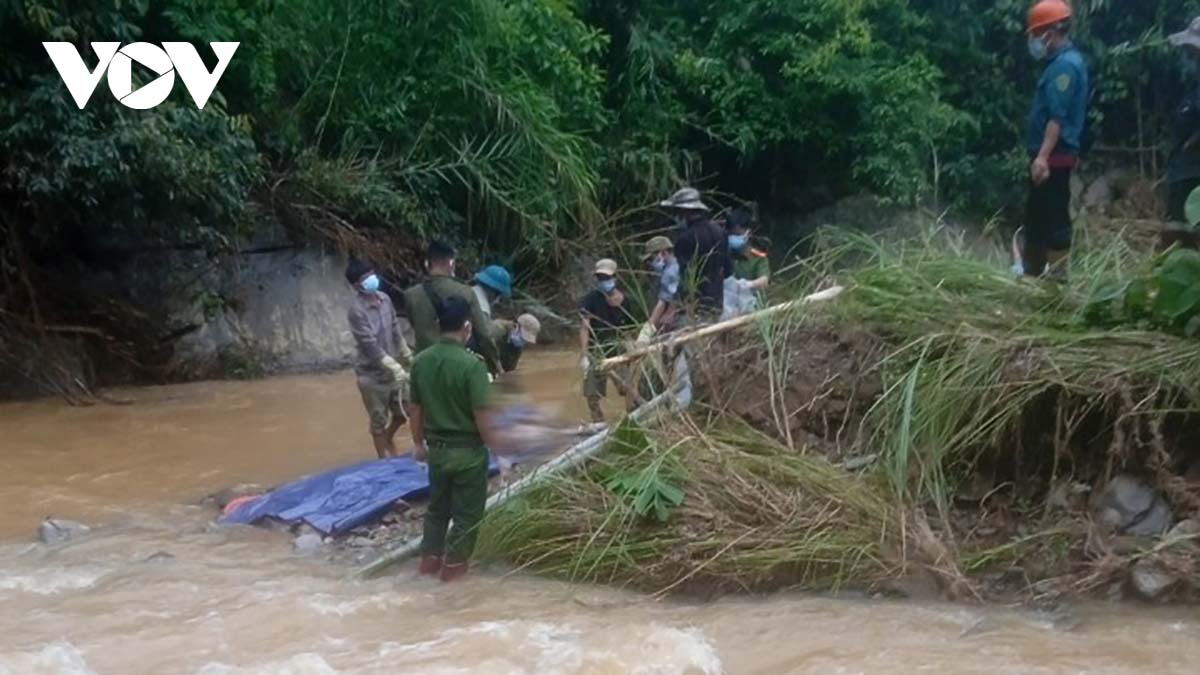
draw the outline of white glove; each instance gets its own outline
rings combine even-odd
[[[408,379],[408,375],[404,369],[393,357],[385,355],[381,361],[382,365],[391,372],[394,382],[403,382]]]
[[[581,358],[579,363],[579,367],[582,373],[586,376],[589,371],[591,366],[591,362],[590,358],[586,353]]]
[[[657,330],[653,324],[647,323],[642,327],[635,343],[640,346],[650,343],[654,338],[657,333]]]

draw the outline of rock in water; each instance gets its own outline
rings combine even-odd
[[[1133,588],[1139,597],[1145,600],[1156,600],[1178,581],[1175,577],[1156,563],[1148,560],[1142,560],[1135,564],[1130,573],[1130,581]]]
[[[293,542],[293,552],[300,554],[309,554],[317,552],[323,545],[323,540],[321,536],[313,532],[299,535]]]
[[[1092,505],[1097,519],[1114,530],[1130,534],[1159,536],[1170,528],[1172,517],[1170,508],[1158,492],[1145,482],[1126,474],[1118,474],[1097,495]]]
[[[38,537],[41,542],[48,545],[61,544],[90,532],[90,528],[84,524],[74,521],[60,519],[46,518],[38,527]]]

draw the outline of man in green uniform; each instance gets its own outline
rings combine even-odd
[[[732,210],[726,219],[726,227],[728,231],[728,240],[733,258],[733,278],[750,282],[749,286],[754,290],[765,290],[769,283],[770,268],[767,253],[750,245],[752,232],[753,216],[749,209],[739,207]]]
[[[470,319],[478,332],[475,342],[476,349],[483,358],[489,372],[496,375],[502,372],[497,348],[489,327],[489,322],[479,306],[474,293],[470,287],[454,278],[454,249],[443,243],[434,241],[429,244],[426,265],[429,276],[425,281],[405,291],[404,298],[416,340],[415,351],[419,353],[441,340],[436,306],[451,297],[460,297],[468,302],[470,309]]]
[[[488,372],[482,361],[464,347],[472,331],[470,302],[460,296],[449,296],[438,306],[439,324],[442,335],[438,342],[419,353],[414,361],[411,377],[411,424],[415,460],[429,462],[430,499],[424,522],[420,571],[424,574],[440,574],[443,581],[452,581],[464,575],[476,541],[487,498],[488,449],[485,442],[490,435]]]
[[[541,327],[540,322],[536,317],[528,313],[523,313],[514,321],[503,319],[496,319],[492,321],[492,335],[496,340],[500,355],[501,364],[505,372],[510,372],[516,369],[525,347],[536,344]]]
[[[732,275],[726,279],[724,309],[720,319],[724,320],[750,312],[759,307],[759,294],[765,290],[769,282],[769,264],[766,252],[751,246],[751,226],[753,222],[753,215],[749,209],[742,207],[736,207],[726,216],[725,224],[732,261]]]

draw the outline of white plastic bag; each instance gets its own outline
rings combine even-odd
[[[723,321],[755,311],[758,307],[758,297],[756,291],[750,287],[750,281],[737,279],[733,277],[729,277],[724,280],[724,300],[723,309],[720,319]]]

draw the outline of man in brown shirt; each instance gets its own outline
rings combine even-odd
[[[408,374],[400,363],[411,364],[412,353],[404,338],[397,321],[397,316],[390,297],[379,290],[379,279],[370,265],[357,259],[351,259],[346,270],[346,279],[356,291],[348,312],[348,323],[356,344],[355,372],[359,389],[370,420],[370,432],[379,458],[398,457],[394,441],[395,434],[407,420],[403,402],[408,399]]]

